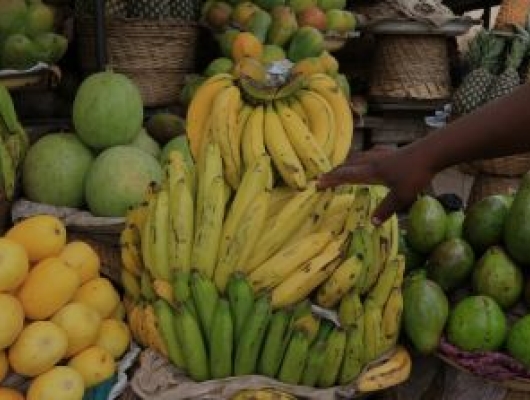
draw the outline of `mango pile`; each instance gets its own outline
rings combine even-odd
[[[87,243],[80,241],[67,242],[65,226],[55,216],[40,215],[26,219],[12,227],[0,240],[0,342],[0,385],[8,373],[13,372],[26,377],[30,382],[26,400],[64,399],[81,400],[86,390],[100,384],[113,376],[116,371],[116,362],[128,349],[130,342],[130,331],[123,321],[125,311],[119,295],[109,280],[99,275],[100,261],[98,255]]]
[[[157,350],[196,381],[259,373],[286,383],[318,387],[355,384],[364,391],[378,390],[406,379],[410,371],[410,360],[405,350],[396,348],[403,302],[401,288],[404,270],[404,258],[398,254],[397,216],[378,228],[371,224],[369,216],[386,191],[381,186],[347,186],[334,190],[318,192],[313,180],[302,190],[273,185],[272,158],[265,154],[257,157],[246,169],[236,190],[229,185],[219,144],[210,140],[194,164],[189,148],[170,153],[161,185],[150,187],[144,203],[128,211],[126,226],[121,235],[123,269],[122,280],[128,302],[134,302],[128,317],[133,336],[142,344]],[[314,312],[312,303],[335,311],[340,322],[339,326]],[[387,363],[363,375],[361,371],[366,364],[383,356],[387,351],[392,354]]]
[[[38,0],[8,0],[0,3],[0,69],[27,69],[41,62],[53,64],[60,60],[67,50],[67,39],[63,36],[53,32],[54,24],[54,12],[52,8]]]
[[[472,205],[465,213],[461,210],[446,212],[440,203],[432,197],[424,196],[416,201],[409,212],[409,225],[400,249],[407,257],[411,271],[404,284],[404,330],[415,348],[422,353],[446,352],[474,372],[489,377],[520,377],[530,365],[530,315],[527,310],[530,303],[528,278],[525,270],[530,260],[530,232],[525,222],[530,213],[530,174],[522,180],[519,190],[514,195],[491,195]],[[479,354],[483,354],[485,359],[475,359]]]

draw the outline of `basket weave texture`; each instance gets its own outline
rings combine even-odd
[[[523,175],[530,170],[530,153],[521,154],[505,157],[476,161],[473,164],[477,171],[486,174],[509,177],[518,177]]]
[[[468,201],[468,206],[473,204],[490,195],[503,194],[510,194],[515,192],[519,186],[520,182],[520,178],[503,177],[488,175],[478,175],[475,179],[471,189]]]
[[[195,24],[174,19],[156,20],[148,20],[125,18],[108,18],[106,28],[108,65],[115,71],[127,75],[138,86],[145,106],[158,106],[178,103],[180,92],[185,83],[185,76],[194,71],[195,57],[195,50],[199,27]],[[79,42],[79,56],[82,69],[86,74],[96,71],[95,46],[95,26],[93,18],[78,18],[77,31]]]
[[[394,36],[382,36],[377,40],[373,72],[370,81],[370,96],[376,98],[408,99],[423,100],[433,100],[449,98],[451,93],[451,83],[449,71],[449,58],[446,38],[426,35],[396,35]]]
[[[530,0],[503,0],[501,3],[500,9],[496,19],[495,26],[496,29],[509,29],[511,30],[514,24],[522,26],[525,26],[527,19],[528,14],[530,11]]]

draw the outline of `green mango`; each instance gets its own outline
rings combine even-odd
[[[33,41],[39,54],[39,60],[50,64],[54,64],[62,58],[67,51],[68,43],[67,39],[63,36],[51,32],[49,33],[42,33],[36,36]]]
[[[48,6],[40,2],[34,2],[31,4],[29,4],[27,12],[24,30],[25,34],[31,37],[35,36],[42,33],[49,32],[53,32],[54,20],[54,14],[52,9]]]
[[[324,38],[321,32],[312,27],[306,26],[298,29],[291,39],[287,53],[288,58],[294,63],[306,58],[319,56],[324,50]]]
[[[530,224],[527,222],[530,221],[530,173],[527,173],[521,181],[520,186],[514,197],[513,202],[508,212],[504,227],[503,237],[508,253],[515,261],[525,265],[530,264]]]
[[[471,245],[477,253],[482,253],[489,247],[501,243],[505,224],[510,206],[506,196],[498,195],[493,195],[484,198],[472,205],[467,211],[463,225],[463,236]]]
[[[434,282],[419,275],[408,280],[404,286],[403,291],[403,299],[404,303],[403,314],[403,326],[405,333],[412,343],[415,349],[424,354],[429,354],[435,351],[438,345],[448,317],[449,309],[449,303],[447,298],[442,289]]]
[[[255,35],[261,43],[264,43],[267,37],[268,31],[272,23],[272,19],[270,14],[266,11],[259,9],[251,16],[247,27],[248,31]]]
[[[229,73],[233,70],[234,64],[231,58],[225,57],[220,57],[211,61],[205,69],[204,74],[207,78],[221,73]]]
[[[465,220],[465,213],[461,210],[457,210],[459,211],[454,211],[447,214],[447,221],[446,232],[445,239],[461,238],[462,237],[464,218]]]
[[[23,29],[27,12],[27,6],[24,0],[0,0],[0,42],[3,37],[9,36],[9,34],[21,32]]]
[[[271,13],[272,22],[267,35],[266,43],[276,45],[282,47],[286,45],[298,29],[298,25],[296,16],[291,8],[286,6],[275,6]]]
[[[447,217],[444,209],[440,202],[431,196],[425,195],[416,200],[409,210],[407,228],[407,240],[411,247],[420,253],[427,254],[434,249],[435,246],[444,240],[446,233]]]
[[[14,34],[9,36],[8,36],[3,45],[2,51],[0,52],[2,56],[1,64],[3,68],[10,68],[23,70],[29,68],[37,63],[39,57],[38,50],[33,42],[26,36],[22,34]]]

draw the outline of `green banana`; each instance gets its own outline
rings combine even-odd
[[[338,311],[338,316],[341,326],[346,327],[346,328],[356,323],[359,317],[361,317],[363,313],[363,306],[359,294],[353,290],[350,290],[341,300]]]
[[[380,231],[376,229],[371,230],[372,250],[371,249],[373,256],[370,262],[365,262],[365,269],[364,267],[365,274],[361,290],[360,291],[361,294],[366,294],[374,285],[377,281],[382,269],[384,266],[384,262],[382,258],[382,254],[380,252]]]
[[[374,302],[378,307],[383,308],[386,303],[391,291],[399,271],[399,263],[397,258],[390,260],[386,262],[380,275],[375,285],[368,294],[367,298]]]
[[[4,139],[0,136],[0,169],[2,172],[3,183],[4,187],[3,187],[7,200],[12,200],[14,195],[15,189],[16,171],[16,167],[14,164],[10,154],[8,150],[7,145]]]
[[[329,336],[333,330],[334,330],[336,325],[333,321],[326,319],[322,319],[320,325],[318,332],[315,338],[313,343],[315,343],[321,341],[326,341]]]
[[[175,315],[175,326],[178,338],[178,342],[180,343],[185,360],[187,373],[190,377],[196,381],[203,381],[209,379],[210,375],[208,363],[208,359],[205,345],[198,322],[189,311],[187,307],[182,304],[177,304]]]
[[[258,364],[258,372],[262,375],[274,378],[279,370],[283,356],[291,335],[289,330],[289,326],[291,315],[284,309],[280,309],[273,314],[268,328]]]
[[[143,271],[140,278],[140,289],[142,297],[149,302],[154,301],[158,297],[152,285],[151,279],[148,272],[147,271]]]
[[[307,333],[304,329],[294,331],[287,347],[285,353],[278,375],[278,380],[284,383],[296,385],[300,382],[308,354],[309,346],[309,338]]]
[[[364,225],[368,226],[370,223],[370,208],[371,198],[370,191],[369,187],[365,186],[356,187],[355,194],[355,199],[353,205],[352,210],[348,216],[347,220],[345,225],[347,230],[352,231],[359,225]]]
[[[173,282],[173,287],[174,297],[175,301],[179,302],[183,302],[187,300],[187,299],[191,297],[191,290],[189,285],[190,277],[190,273],[186,271],[176,271],[174,275]]]
[[[337,381],[344,354],[346,342],[346,331],[340,328],[336,328],[329,335],[326,348],[325,361],[320,375],[317,384],[320,387],[332,387]]]
[[[213,281],[203,277],[199,272],[195,271],[191,273],[190,286],[194,304],[198,314],[201,328],[205,338],[208,338],[208,334],[210,331],[215,310],[219,296]]]
[[[172,308],[166,300],[162,299],[158,299],[153,306],[161,332],[161,334],[167,347],[169,360],[178,367],[182,369],[186,369],[185,359],[180,346],[175,328],[175,316]]]
[[[230,376],[232,373],[233,339],[233,325],[229,302],[225,299],[219,299],[215,311],[211,328],[209,343],[210,343],[210,365],[211,377],[214,379],[221,379]]]
[[[244,324],[240,339],[237,343],[236,353],[234,367],[234,372],[235,376],[253,374],[256,370],[257,361],[261,347],[272,312],[270,295],[262,295],[256,299],[252,310]]]
[[[366,299],[364,305],[364,354],[363,359],[365,363],[370,362],[376,359],[385,351],[386,343],[382,326],[382,308],[369,299]]]
[[[310,386],[314,387],[317,383],[320,376],[322,372],[326,358],[327,340],[316,340],[309,349],[309,353],[303,371],[301,381],[300,383],[305,386]]]
[[[17,128],[18,120],[12,99],[6,87],[0,84],[0,123],[1,123],[5,126],[7,133],[12,134]]]
[[[254,302],[254,293],[245,275],[239,271],[231,275],[227,287],[227,295],[229,300],[234,326],[234,337],[236,342],[238,341],[241,335],[244,324],[253,308]]]
[[[362,291],[368,272],[375,261],[375,247],[372,238],[372,234],[365,224],[358,224],[352,232],[349,247],[347,253],[347,258],[355,256],[362,262],[364,267],[361,272],[361,274],[354,287],[358,292]]]
[[[355,323],[347,328],[346,343],[343,360],[339,376],[339,383],[342,385],[350,384],[360,373],[364,365],[363,355],[364,341],[364,318],[362,314],[357,319]]]

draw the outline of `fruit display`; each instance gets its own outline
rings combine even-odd
[[[222,159],[223,172],[227,182],[232,189],[238,189],[244,172],[263,154],[269,154],[274,165],[273,179],[278,175],[283,183],[295,189],[306,189],[311,179],[343,162],[348,154],[352,141],[354,121],[346,98],[335,81],[326,74],[314,74],[307,78],[298,76],[281,86],[263,86],[251,79],[243,78],[236,80],[230,74],[217,74],[203,83],[194,96],[187,113],[187,133],[193,158],[197,159],[204,145],[212,140],[218,144]]]
[[[131,338],[128,326],[123,320],[122,305],[119,294],[109,281],[99,274],[100,261],[98,254],[86,243],[79,241],[67,242],[65,226],[58,218],[48,215],[39,215],[21,221],[8,230],[0,240],[0,307],[0,358],[2,362],[0,382],[12,371],[28,379],[29,386],[25,398],[29,400],[58,398],[82,400],[85,391],[111,378],[116,373],[116,364],[129,347]]]
[[[256,374],[267,376],[285,383],[319,387],[354,384],[364,391],[378,390],[406,379],[410,371],[410,359],[407,352],[397,346],[403,300],[401,289],[405,265],[403,257],[398,254],[397,215],[378,228],[371,224],[369,215],[386,190],[379,186],[345,186],[332,191],[318,192],[313,181],[308,181],[305,189],[298,190],[283,186],[273,186],[273,159],[264,152],[249,160],[236,190],[229,184],[221,144],[206,136],[196,164],[192,161],[190,148],[184,146],[170,153],[161,186],[151,186],[142,205],[128,211],[121,241],[123,267],[122,280],[129,306],[128,318],[133,336],[142,345],[156,349],[195,381]],[[312,303],[337,312],[339,326],[313,311]],[[392,355],[387,362],[361,375],[363,367],[390,351]],[[227,90],[238,90],[232,85]]]
[[[416,350],[424,354],[438,353],[443,357],[480,376],[496,380],[529,378],[528,369],[530,331],[528,327],[528,293],[525,270],[529,260],[530,233],[524,221],[529,211],[530,174],[523,178],[520,188],[514,195],[491,195],[473,204],[466,212],[458,211],[446,212],[437,200],[426,195],[417,200],[409,212],[408,228],[402,243],[402,251],[408,258],[418,260],[405,278],[403,289],[404,306],[403,317],[403,329],[408,339]]]
[[[34,66],[39,62],[53,64],[60,60],[66,52],[68,44],[67,39],[63,36],[53,32],[55,18],[53,9],[39,0],[8,0],[0,3],[0,69],[27,69]]]

